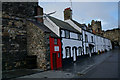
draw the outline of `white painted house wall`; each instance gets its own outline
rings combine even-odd
[[[105,51],[105,49],[109,50],[109,48],[112,49],[111,45],[112,47],[111,42],[104,38],[100,36],[95,35],[89,32],[82,29],[78,26],[71,20],[69,19],[70,20],[65,20],[65,22],[69,23],[71,25],[77,30],[81,32],[82,32],[83,38],[83,44],[84,50],[84,54],[88,54],[86,52],[86,47],[89,47],[88,43],[91,43],[92,41],[91,40],[91,36],[93,36],[93,43],[94,41],[93,45],[94,43],[94,50],[91,52],[96,52],[97,53],[99,51]],[[88,37],[88,42],[85,42],[85,33]],[[81,29],[81,30],[80,31],[80,29]],[[108,47],[109,46],[111,47]]]
[[[45,25],[52,31],[57,35],[60,37],[60,33],[59,30],[60,28],[53,22],[47,17],[43,19],[44,21],[44,25]]]
[[[90,32],[83,30],[82,33],[83,31],[83,36],[84,48],[84,54],[88,54],[89,53],[90,54],[95,52],[95,45],[94,41],[95,43],[95,38],[94,34],[93,34]],[[89,47],[89,43],[90,44],[94,45],[94,47],[91,51],[90,53],[90,48],[88,52],[86,52],[86,47]],[[88,42],[85,42],[85,34],[86,34],[88,38]],[[93,41],[92,43],[92,38],[90,37],[93,37]]]
[[[102,51],[106,51],[104,50],[110,51],[108,50],[112,49],[112,45],[110,40],[102,37],[100,36],[95,35],[95,49],[96,47],[95,51],[98,52],[99,50]],[[110,46],[110,47],[109,48],[109,46]]]
[[[63,59],[67,57],[66,56],[65,47],[70,46],[71,48],[71,57],[73,57],[72,49],[75,45],[77,48],[80,47],[82,47],[82,41],[75,40],[63,38],[62,40],[63,46],[62,44],[63,52]],[[77,56],[80,56],[78,53],[78,48],[77,50]]]
[[[86,31],[84,30],[82,30],[83,40],[84,52],[85,56],[86,54],[86,47],[89,47],[87,42],[86,44],[85,41],[85,35]]]
[[[97,54],[98,50],[98,37],[99,36],[95,35],[95,51]]]
[[[60,30],[62,31],[61,37],[62,35],[62,47],[63,51],[62,52],[63,56],[63,60],[64,58],[68,58],[70,57],[66,57],[66,54],[65,47],[69,46],[70,48],[71,46],[71,57],[73,57],[73,53],[72,49],[74,46],[77,47],[77,56],[81,56],[78,54],[78,47],[82,47],[82,41],[80,40],[76,40],[74,39],[78,39],[77,33],[71,32],[70,33],[70,39],[64,38],[66,36],[64,35],[65,31],[64,30]],[[71,40],[71,38],[72,38],[72,39]]]

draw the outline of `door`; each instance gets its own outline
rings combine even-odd
[[[56,53],[53,53],[52,56],[53,60],[52,58],[53,62],[53,69],[57,69],[57,62]]]
[[[77,48],[75,47],[73,47],[73,61],[76,61],[77,57]]]

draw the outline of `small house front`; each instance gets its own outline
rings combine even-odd
[[[51,69],[53,70],[54,69],[58,69],[62,68],[62,60],[61,47],[61,42],[60,38],[54,38],[50,36],[49,38],[50,42],[50,57]]]

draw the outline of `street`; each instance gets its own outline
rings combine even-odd
[[[73,63],[73,65],[68,66],[70,65],[68,65],[63,68],[64,71],[70,72],[76,74],[75,78],[76,77],[81,78],[117,78],[118,76],[118,55],[120,51],[119,49],[114,49],[116,50],[112,50],[108,52],[107,52],[97,55],[92,56],[91,58],[87,57],[78,61],[79,62]]]
[[[86,57],[82,58],[78,61],[76,63],[68,64],[65,66],[64,66],[62,70],[51,70],[38,73],[30,75],[24,76],[17,78],[15,79],[31,78],[118,78],[118,62],[119,64],[118,58],[120,55],[118,55],[120,51],[119,49],[114,49],[116,50],[112,50],[108,52],[103,53],[98,55],[94,55],[90,58],[91,57]]]

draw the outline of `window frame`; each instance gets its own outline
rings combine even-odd
[[[54,45],[58,45],[58,39],[54,38]],[[56,39],[56,43],[55,41]]]
[[[91,36],[91,42],[95,42],[93,40],[93,36]]]
[[[69,38],[68,39],[70,38],[70,31],[65,30],[65,38]],[[68,32],[68,33],[67,34],[67,32]],[[67,36],[68,36],[69,37],[67,37]]]

